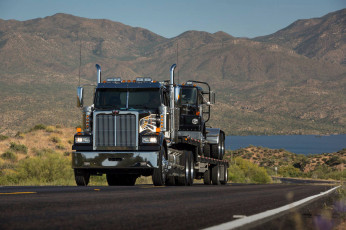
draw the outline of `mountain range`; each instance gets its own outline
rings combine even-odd
[[[95,63],[101,64],[103,77],[121,77],[125,79],[134,79],[140,76],[152,77],[157,80],[165,80],[169,78],[169,68],[173,63],[177,63],[176,75],[179,83],[190,79],[208,81],[217,95],[217,103],[212,109],[211,125],[221,127],[229,134],[237,135],[278,134],[329,134],[346,132],[346,97],[345,93],[346,75],[346,38],[345,34],[346,22],[346,8],[326,15],[320,18],[300,20],[273,34],[252,39],[234,37],[224,32],[209,33],[201,31],[188,31],[173,38],[165,38],[146,29],[128,26],[118,22],[83,18],[61,13],[52,16],[25,21],[7,20],[0,20],[0,121],[0,133],[10,135],[39,123],[50,125],[60,124],[68,127],[79,125],[81,113],[76,107],[76,87],[80,84],[93,84],[96,80]],[[92,86],[87,93],[91,99]]]

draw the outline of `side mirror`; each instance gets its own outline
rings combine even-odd
[[[83,91],[84,91],[83,87],[78,87],[77,90],[77,107],[83,107]]]
[[[210,92],[210,104],[215,104],[215,92],[211,91]]]
[[[175,86],[174,91],[174,96],[175,104],[179,107],[181,106],[182,92],[182,88],[179,86]]]

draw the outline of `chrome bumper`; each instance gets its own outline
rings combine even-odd
[[[97,168],[158,168],[158,161],[159,151],[145,152],[98,152],[94,151],[90,152],[84,151],[72,152],[72,168],[84,168],[88,169]]]

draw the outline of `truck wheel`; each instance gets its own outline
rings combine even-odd
[[[188,185],[191,186],[193,185],[195,173],[194,168],[195,161],[194,163],[194,157],[192,153],[193,152],[188,152],[189,158],[189,172]]]
[[[211,185],[211,175],[210,170],[208,170],[204,172],[204,178],[203,176],[204,184],[207,185]]]
[[[215,158],[221,160],[223,159],[223,157],[225,150],[225,146],[224,135],[222,134],[220,134],[220,138],[218,139],[220,139],[218,144],[215,144],[211,146],[211,154],[212,158]]]
[[[75,178],[75,179],[77,186],[87,186],[89,183],[90,178],[90,174],[87,172],[83,170],[74,170]]]
[[[224,180],[223,180],[219,182],[223,185],[227,184],[228,180],[228,171],[227,167],[223,167],[224,169],[224,173],[223,171],[224,176]]]
[[[213,185],[220,185],[220,167],[217,165],[215,165],[212,169],[212,181]]]
[[[153,184],[156,186],[161,186],[165,185],[167,171],[166,173],[166,164],[167,160],[165,159],[166,153],[164,147],[160,154],[158,162],[158,168],[154,168],[153,174],[152,176]]]
[[[191,176],[190,177],[191,172],[190,167],[190,160],[189,154],[191,153],[187,151],[183,151],[185,152],[182,155],[182,161],[184,165],[182,172],[183,176],[178,177],[178,185],[185,186],[190,184],[190,180]]]
[[[210,157],[211,146],[209,144],[205,144],[203,150],[204,148],[204,156],[206,157]]]
[[[225,153],[225,137],[223,133],[221,133],[220,136],[220,141],[221,139],[220,144],[220,158],[218,159],[222,160]]]

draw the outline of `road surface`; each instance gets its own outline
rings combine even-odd
[[[328,190],[332,187],[325,185],[289,185],[283,184],[251,185],[228,184],[224,186],[216,186],[196,185],[189,187],[155,187],[151,185],[142,185],[123,187],[56,187],[52,186],[44,187],[0,187],[0,229],[128,229],[199,229],[213,226],[233,220],[238,216],[248,216],[285,205]]]

